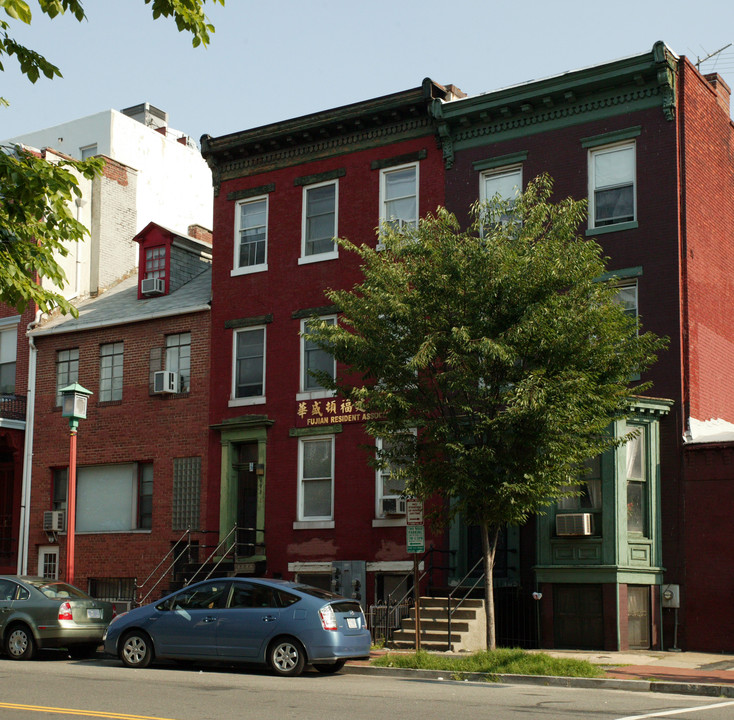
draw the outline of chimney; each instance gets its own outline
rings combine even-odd
[[[717,96],[717,101],[720,107],[729,115],[730,111],[730,100],[731,90],[727,84],[718,73],[712,73],[710,74],[704,75],[705,78],[716,92]]]
[[[207,229],[200,225],[196,224],[193,224],[188,227],[188,236],[207,243],[211,245],[212,243],[212,231]]]

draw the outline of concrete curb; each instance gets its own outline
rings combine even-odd
[[[734,686],[725,685],[647,680],[633,680],[610,678],[582,678],[549,676],[470,673],[454,673],[450,671],[401,668],[392,668],[346,664],[342,671],[352,674],[411,679],[460,682],[464,681],[473,682],[532,685],[538,686],[567,687],[598,689],[623,690],[635,692],[650,692],[734,698]]]

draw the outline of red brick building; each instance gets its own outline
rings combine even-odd
[[[351,287],[360,277],[356,259],[337,247],[334,236],[345,237],[356,243],[377,243],[376,227],[386,218],[412,223],[444,202],[443,161],[426,105],[435,97],[449,98],[453,90],[426,81],[423,87],[223,137],[202,139],[202,151],[213,170],[215,185],[214,234],[218,241],[213,267],[211,421],[209,496],[220,495],[219,514],[210,506],[209,528],[218,523],[222,536],[235,524],[249,529],[249,570],[331,586],[370,605],[385,598],[413,564],[406,550],[405,512],[399,489],[388,487],[369,464],[365,445],[374,446],[375,441],[364,433],[360,414],[322,388],[308,372],[309,367],[335,371],[332,359],[302,341],[303,326],[314,316],[334,321],[339,310],[329,306],[323,292],[330,287]],[[443,546],[441,535],[427,536],[427,545]]]
[[[79,305],[79,318],[50,318],[31,334],[38,351],[28,568],[31,573],[63,577],[66,560],[66,519],[69,454],[69,424],[61,415],[59,390],[76,381],[91,392],[86,419],[80,421],[77,445],[77,465],[75,583],[96,596],[120,600],[141,599],[169,567],[166,563],[160,573],[146,580],[178,539],[198,539],[211,502],[206,493],[211,267],[211,244],[150,223],[135,239],[140,245],[140,269],[102,294]],[[169,574],[164,585],[157,593],[168,588]]]
[[[731,495],[734,475],[725,471],[727,454],[710,449],[688,450],[684,438],[693,421],[734,420],[734,335],[727,311],[733,304],[734,151],[728,87],[719,76],[702,76],[690,62],[658,42],[650,52],[610,63],[451,102],[433,101],[432,112],[444,141],[447,207],[466,220],[468,206],[478,198],[510,194],[541,173],[548,172],[554,180],[556,197],[588,198],[589,224],[579,230],[602,245],[625,308],[640,317],[644,327],[670,339],[670,347],[644,378],[655,382],[649,398],[637,400],[634,418],[612,429],[619,434],[640,430],[640,439],[602,457],[578,502],[561,503],[523,532],[514,549],[521,568],[517,581],[525,599],[533,589],[540,591],[541,647],[671,647],[675,639],[684,649],[732,650],[734,638],[729,601],[734,584],[734,571],[718,552],[732,547],[731,523],[710,523],[706,515]],[[568,520],[584,521],[583,534],[567,533]]]

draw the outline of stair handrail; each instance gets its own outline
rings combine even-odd
[[[219,543],[211,553],[190,578],[184,581],[184,587],[192,583],[197,576],[209,562],[236,532],[239,529],[236,523],[230,531]],[[212,574],[232,551],[234,548],[235,556],[236,558],[236,542],[231,545],[203,579],[206,580],[210,578]]]
[[[187,535],[190,541],[191,528],[189,527],[174,544],[158,564],[150,573],[146,579],[139,585],[135,582],[135,590],[142,589],[159,569],[170,555],[176,551],[176,549]],[[139,600],[138,605],[144,604],[147,599],[168,573],[175,565],[178,561],[189,548],[189,543],[187,543],[183,550],[177,555],[145,595]]]
[[[480,557],[477,561],[461,580],[459,580],[455,588],[448,594],[447,601],[447,651],[451,652],[452,646],[452,636],[451,623],[454,612],[458,609],[471,592],[476,588],[478,584],[484,580],[485,576],[484,572],[480,575],[474,583],[466,592],[456,605],[452,608],[452,600],[455,592],[461,588],[463,583],[470,577],[479,564],[483,562],[484,558]]]
[[[418,587],[411,588],[407,589],[402,597],[395,602],[392,599],[396,591],[410,578],[415,577],[412,572],[406,574],[401,581],[387,597],[387,612],[386,617],[387,625],[385,629],[386,641],[392,630],[392,623],[390,622],[391,614],[401,607],[411,593],[415,594],[414,602],[418,604],[420,596],[420,583],[429,574],[432,576],[434,570],[444,566],[433,566],[433,555],[437,552],[447,554],[451,556],[455,555],[455,550],[448,550],[431,547],[419,558],[419,565],[423,561],[423,570],[418,577]],[[426,558],[430,558],[430,562],[426,564]]]

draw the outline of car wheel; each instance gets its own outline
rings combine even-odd
[[[337,660],[336,662],[330,663],[314,663],[313,666],[318,672],[325,674],[332,674],[338,672],[344,667],[346,660]]]
[[[72,659],[85,659],[93,656],[97,653],[98,644],[94,643],[87,643],[85,644],[80,644],[71,646],[68,648],[68,652]]]
[[[148,666],[153,658],[153,654],[152,643],[149,636],[145,633],[140,631],[131,631],[124,636],[120,645],[119,656],[122,662],[127,666],[133,668],[144,668]]]
[[[30,630],[26,625],[16,624],[9,628],[5,638],[5,650],[8,656],[14,660],[30,660],[33,656],[35,652],[35,642],[32,634]]]
[[[274,673],[281,676],[296,676],[301,674],[305,665],[305,652],[301,644],[296,640],[292,638],[280,638],[270,646],[268,654],[268,664]]]

